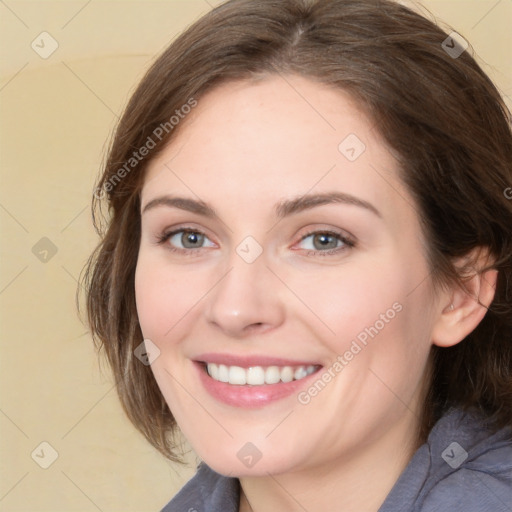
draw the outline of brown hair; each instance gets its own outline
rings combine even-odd
[[[98,190],[106,192],[110,217],[100,226],[101,200],[93,200],[94,224],[103,239],[85,268],[88,320],[96,345],[104,348],[114,374],[120,399],[130,420],[162,454],[173,460],[178,460],[172,437],[176,424],[149,368],[134,357],[134,350],[143,340],[135,305],[134,277],[140,240],[140,194],[146,166],[172,138],[181,125],[169,127],[169,116],[213,87],[227,81],[290,73],[297,74],[349,92],[374,123],[400,163],[401,177],[414,197],[426,240],[434,285],[463,284],[463,273],[454,266],[454,260],[481,246],[490,250],[498,276],[495,298],[481,324],[462,342],[450,348],[432,347],[432,377],[422,416],[422,438],[449,407],[476,408],[484,413],[493,429],[512,424],[512,203],[506,192],[512,184],[512,141],[510,115],[496,88],[467,51],[454,59],[443,44],[448,35],[432,22],[409,9],[389,0],[231,0],[209,12],[177,38],[150,68],[130,100],[113,139]],[[133,153],[148,143],[150,137],[155,146],[133,166]],[[168,129],[160,139],[155,134],[166,122]]]

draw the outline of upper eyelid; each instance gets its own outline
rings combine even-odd
[[[319,228],[315,229],[312,229],[301,235],[300,236],[300,241],[306,237],[313,235],[313,234],[324,233],[347,238],[354,238],[344,230],[338,230],[331,228]],[[162,233],[166,235],[179,233],[183,231],[186,232],[196,232],[206,236],[209,236],[204,229],[200,228],[196,228],[192,226],[186,225],[181,226],[177,226],[176,228],[170,228],[162,230]]]
[[[184,232],[194,233],[198,233],[209,239],[211,241],[215,243],[209,235],[205,231],[201,229],[184,226],[183,227],[179,227],[167,229],[162,231],[162,236],[169,238],[179,233]]]
[[[294,245],[303,241],[311,236],[319,234],[326,234],[330,236],[334,236],[338,238],[342,243],[348,247],[356,247],[357,241],[353,236],[348,234],[348,233],[329,230],[314,230],[316,231],[309,232],[304,235],[302,235],[300,239]],[[317,251],[320,252],[325,252],[323,251]]]
[[[182,231],[189,232],[196,232],[204,235],[209,237],[208,232],[209,230],[202,228],[192,226],[193,223],[188,223],[182,225],[178,224],[174,227],[169,227],[165,228],[160,231],[163,235],[175,234]]]

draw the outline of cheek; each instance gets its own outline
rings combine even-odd
[[[164,339],[171,339],[178,326],[194,314],[194,307],[205,293],[204,276],[201,280],[199,273],[178,271],[169,269],[163,262],[148,256],[141,252],[137,265],[135,277],[135,287],[136,303],[139,321],[144,337],[153,340],[157,345],[162,343]]]
[[[393,270],[381,259],[381,265],[366,265],[363,260],[357,264],[313,270],[309,274],[305,273],[288,274],[287,282],[292,290],[297,291],[297,295],[304,303],[297,306],[303,310],[303,315],[310,319],[308,323],[318,331],[337,353],[346,349],[345,345],[358,336],[363,339],[366,331],[376,325],[379,331],[395,320],[403,306],[409,287],[406,276]],[[297,303],[297,298],[290,297],[291,303]]]
[[[289,275],[290,289],[298,290],[308,308],[301,307],[307,321],[306,325],[314,331],[331,354],[331,360],[340,362],[335,371],[341,370],[344,375],[335,386],[341,386],[339,392],[347,396],[346,379],[351,378],[351,388],[360,390],[354,400],[360,400],[364,389],[365,402],[394,403],[395,397],[388,389],[393,389],[406,399],[410,399],[421,378],[430,347],[430,327],[429,290],[427,282],[428,270],[425,262],[419,257],[404,258],[400,263],[397,253],[388,253],[370,264],[362,258],[356,264],[332,268],[307,275]]]

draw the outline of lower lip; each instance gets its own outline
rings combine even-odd
[[[281,383],[261,385],[234,385],[218,381],[209,376],[203,364],[194,361],[200,380],[209,394],[219,401],[231,406],[246,408],[260,408],[278,400],[283,399],[299,392],[309,380],[315,376],[321,368],[303,379],[295,380],[285,383]]]

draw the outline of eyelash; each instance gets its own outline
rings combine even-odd
[[[343,243],[343,246],[333,249],[328,249],[324,251],[318,250],[302,249],[310,253],[312,252],[322,256],[329,255],[338,254],[356,246],[355,241],[339,232],[328,230],[312,230],[302,236],[299,242],[302,242],[309,237],[313,235],[326,235],[334,237]],[[162,245],[169,241],[170,238],[179,233],[189,233],[198,234],[207,237],[207,235],[198,229],[183,226],[169,232],[165,232],[157,237],[157,244]],[[174,247],[168,243],[168,250],[177,253],[181,253],[187,256],[191,256],[195,253],[199,253],[205,247],[201,247],[196,249],[185,249]]]

